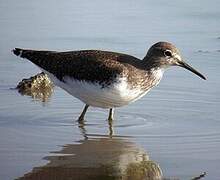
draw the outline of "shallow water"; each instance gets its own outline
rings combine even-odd
[[[179,1],[131,1],[114,1],[105,2],[100,0],[88,1],[73,0],[66,2],[48,0],[46,1],[22,0],[18,3],[8,0],[0,3],[0,119],[0,178],[6,180],[21,177],[37,168],[41,169],[51,163],[54,156],[60,156],[58,152],[63,153],[63,147],[74,147],[102,139],[104,141],[123,144],[125,141],[125,146],[131,146],[130,151],[134,153],[141,147],[141,153],[146,155],[161,168],[164,177],[169,178],[189,179],[203,172],[207,172],[205,179],[219,180],[220,150],[220,110],[220,85],[219,81],[220,73],[220,30],[220,14],[218,1],[192,1],[187,0]],[[127,53],[142,58],[150,46],[154,43],[162,40],[173,42],[181,51],[186,60],[196,68],[207,76],[208,80],[204,81],[190,73],[180,68],[172,68],[167,71],[159,86],[154,89],[140,100],[128,106],[116,109],[116,117],[111,129],[106,119],[108,111],[95,108],[89,109],[83,128],[75,121],[82,109],[83,105],[80,101],[72,97],[59,88],[55,88],[53,95],[47,103],[35,100],[28,96],[22,96],[15,90],[11,90],[21,79],[29,77],[39,72],[39,69],[27,61],[21,60],[14,56],[10,51],[13,47],[20,47],[38,49],[64,50],[87,49],[102,49]],[[87,160],[85,157],[83,164],[95,163],[97,158]],[[68,153],[80,156],[79,151],[68,151]],[[76,163],[80,161],[80,158],[75,158]],[[75,167],[80,168],[75,163]]]

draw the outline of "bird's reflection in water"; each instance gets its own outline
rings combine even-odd
[[[84,121],[78,122],[78,126],[84,138],[84,139],[75,144],[66,144],[60,151],[52,153],[53,155],[44,158],[49,161],[45,166],[32,168],[34,170],[17,179],[24,180],[146,180],[156,180],[161,179],[162,173],[159,166],[154,162],[150,160],[148,155],[141,149],[127,139],[113,136],[113,120],[108,120],[109,130],[109,135],[96,138],[91,138],[86,131],[86,125]],[[44,102],[47,101],[53,92],[53,86],[52,84],[45,74],[42,73],[27,79],[22,80],[17,87],[20,93],[31,96],[35,99],[38,99]]]
[[[78,126],[79,128],[81,133],[85,139],[88,139],[88,135],[85,127],[86,125],[84,120],[80,120],[79,122],[78,120]],[[108,128],[109,130],[108,137],[111,138],[113,137],[114,130],[113,129],[113,120],[107,120],[108,122]],[[92,136],[94,136],[93,134]],[[98,134],[97,136],[99,136]]]
[[[161,179],[162,173],[159,166],[154,162],[149,159],[149,157],[144,150],[138,147],[127,139],[125,138],[120,138],[112,135],[112,126],[109,126],[110,132],[110,137],[92,138],[87,136],[85,126],[82,122],[79,126],[85,138],[78,143],[74,144],[68,144],[63,146],[62,150],[57,152],[53,152],[54,155],[48,156],[44,158],[50,162],[44,166],[35,168],[30,172],[19,178],[21,180],[87,180],[156,180]]]

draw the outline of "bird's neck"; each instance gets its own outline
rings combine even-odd
[[[159,67],[157,62],[154,58],[150,58],[147,54],[143,59],[142,61],[143,65],[146,70],[154,69],[158,69]]]
[[[165,69],[169,67],[167,66],[166,66],[162,64],[161,65],[160,59],[152,57],[149,57],[147,54],[142,61],[142,66],[143,66],[145,70],[149,71],[153,71],[160,72],[160,71],[164,72]]]
[[[159,80],[161,79],[165,70],[164,68],[153,68],[149,70],[149,72],[151,75],[152,76],[156,79]]]

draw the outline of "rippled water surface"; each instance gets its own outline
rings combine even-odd
[[[4,180],[17,178],[26,179],[55,179],[51,174],[62,179],[73,176],[83,179],[90,179],[87,177],[111,177],[115,179],[121,177],[121,172],[125,178],[130,174],[141,173],[132,179],[139,179],[143,173],[138,171],[143,166],[155,171],[148,171],[150,177],[158,177],[162,174],[166,178],[190,179],[204,172],[208,173],[204,179],[216,180],[220,178],[220,85],[219,81],[220,73],[220,5],[218,1],[191,1],[187,0],[177,1],[148,1],[116,0],[105,2],[100,0],[88,1],[72,0],[67,2],[47,0],[33,0],[17,2],[10,0],[0,2],[0,137],[0,179]],[[22,78],[27,78],[41,71],[28,61],[18,59],[10,52],[12,48],[16,47],[57,50],[100,49],[123,52],[142,58],[146,53],[147,49],[154,43],[162,40],[170,41],[175,44],[181,51],[184,58],[197,69],[206,75],[209,80],[203,81],[191,73],[176,67],[168,70],[160,84],[140,100],[128,106],[116,109],[115,121],[110,126],[106,119],[108,111],[96,108],[90,108],[87,114],[85,123],[79,125],[76,121],[84,105],[79,101],[57,87],[47,102],[20,95],[16,90],[11,90]]]

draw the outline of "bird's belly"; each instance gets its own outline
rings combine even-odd
[[[114,83],[111,85],[107,87],[103,87],[100,85],[101,84],[75,80],[73,79],[68,78],[64,80],[66,83],[61,87],[64,89],[72,95],[76,97],[85,103],[89,105],[97,107],[106,108],[118,107],[126,105],[136,100],[146,93],[138,89],[133,89],[131,90],[127,88],[123,87],[122,83]]]
[[[85,81],[82,81],[67,77],[64,78],[64,82],[63,82],[59,80],[54,76],[52,74],[45,71],[51,79],[55,84],[56,85],[67,91],[68,93],[84,102],[85,103],[91,106],[97,107],[106,108],[118,107],[126,105],[138,99],[148,92],[147,91],[143,91],[139,88],[134,89],[130,89],[129,90],[128,85],[124,79],[120,80],[118,80],[110,85],[106,87],[102,87],[101,85],[97,83],[93,83]]]

